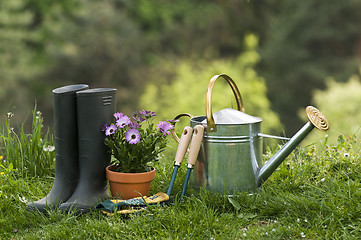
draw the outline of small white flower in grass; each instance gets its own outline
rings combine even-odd
[[[15,115],[11,112],[8,112],[7,115],[8,119],[10,119]]]
[[[20,197],[19,195],[19,200],[23,203],[27,203],[28,202],[26,198],[24,197]]]
[[[273,227],[272,232],[276,232],[276,229],[274,228]]]
[[[308,222],[307,219],[303,220],[307,223]]]
[[[305,238],[306,237],[304,233],[302,231],[300,234],[302,238]]]
[[[297,218],[297,222],[300,222],[300,220],[301,219]]]
[[[344,157],[349,157],[351,155],[348,153],[344,153]]]
[[[110,226],[114,225],[110,222],[109,221],[109,226]]]
[[[48,152],[53,152],[55,150],[55,146],[47,145],[49,146],[43,146],[43,151]]]
[[[245,233],[243,233],[243,236],[247,236],[247,234]]]
[[[325,178],[323,178],[319,181],[324,182],[325,180]]]

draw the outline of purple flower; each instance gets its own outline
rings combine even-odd
[[[116,125],[121,128],[125,128],[124,127],[129,125],[131,122],[128,116],[125,115],[123,116],[116,121]]]
[[[139,111],[139,113],[145,117],[151,117],[156,116],[155,112],[143,110]]]
[[[134,120],[135,120],[139,123],[144,122],[146,119],[140,116],[139,115],[138,113],[134,113],[132,116]]]
[[[108,127],[108,125],[106,124],[102,127],[102,131],[105,132]]]
[[[111,124],[110,126],[106,128],[105,133],[106,136],[110,136],[110,135],[114,134],[117,128],[114,124]]]
[[[117,119],[115,120],[117,120],[123,117],[124,116],[123,113],[117,112],[112,115]]]
[[[172,119],[170,120],[165,120],[168,122],[174,125],[176,122],[179,122],[179,119]]]
[[[126,140],[129,144],[135,144],[139,143],[140,139],[140,134],[138,130],[136,129],[132,129],[128,130],[125,134],[125,138]]]
[[[136,122],[132,122],[128,125],[130,128],[134,128],[137,129],[141,127],[142,126],[138,123]]]
[[[174,129],[174,126],[166,121],[160,121],[157,125],[158,127],[156,128],[160,129],[161,132],[164,133],[165,136],[171,133],[170,132],[169,130],[171,129]]]

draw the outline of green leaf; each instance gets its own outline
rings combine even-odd
[[[240,210],[241,206],[240,203],[231,197],[228,197],[228,200],[237,211]]]
[[[237,217],[243,219],[247,221],[247,220],[255,218],[257,216],[256,214],[248,213],[241,213],[237,215]]]

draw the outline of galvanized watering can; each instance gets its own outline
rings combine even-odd
[[[309,106],[305,109],[309,120],[273,157],[262,166],[263,141],[263,137],[274,137],[261,133],[262,118],[247,115],[244,111],[241,95],[234,81],[228,75],[222,74],[213,76],[209,83],[206,96],[206,116],[200,116],[194,117],[189,114],[181,114],[175,117],[176,120],[183,116],[187,116],[191,117],[190,122],[191,127],[201,125],[205,127],[201,148],[197,159],[197,163],[194,167],[190,180],[191,185],[205,188],[212,191],[230,194],[244,190],[254,190],[261,186],[283,161],[295,148],[311,131],[315,127],[326,132],[329,127],[327,120],[316,108]],[[215,82],[218,78],[223,78],[228,82],[236,98],[238,110],[230,108],[224,109],[212,115],[212,93]],[[179,140],[173,131],[173,137]]]

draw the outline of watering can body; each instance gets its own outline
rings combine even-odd
[[[314,127],[326,131],[329,127],[327,120],[316,108],[309,106],[306,109],[306,113],[309,120],[275,155],[262,166],[263,148],[263,137],[271,137],[261,133],[262,118],[247,115],[244,111],[242,99],[239,91],[236,85],[230,77],[224,74],[216,75],[210,80],[207,90],[206,101],[206,116],[202,116],[194,117],[189,114],[180,114],[175,119],[183,116],[187,116],[191,117],[190,122],[191,127],[198,125],[203,125],[205,129],[201,146],[196,164],[190,178],[190,184],[197,187],[201,187],[213,191],[233,195],[234,193],[246,190],[256,190],[277,168],[283,161],[310,132]],[[212,112],[212,91],[216,80],[221,77],[225,79],[231,87],[237,102],[237,110],[232,108],[224,109],[214,114]],[[173,130],[172,134],[177,139],[175,132]]]
[[[253,190],[257,188],[257,181],[259,170],[262,165],[262,137],[258,135],[261,131],[261,124],[262,120],[259,117],[259,121],[245,124],[217,124],[217,131],[213,132],[205,131],[201,150],[198,156],[198,160],[189,182],[194,186],[203,187],[216,192],[225,192],[229,194],[240,191],[247,190]],[[193,127],[200,124],[204,125],[205,116],[191,118],[191,126]]]

